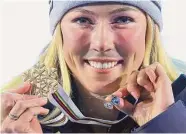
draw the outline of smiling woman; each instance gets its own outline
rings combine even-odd
[[[128,70],[126,70],[130,64],[129,61],[131,61],[134,66],[131,70],[137,70],[140,66],[142,62],[144,56],[145,48],[145,43],[146,21],[145,15],[139,10],[132,8],[128,6],[116,5],[102,5],[100,6],[88,6],[79,8],[69,11],[69,13],[65,15],[61,22],[61,27],[63,35],[63,48],[65,60],[68,66],[72,72],[74,77],[78,80],[78,83],[82,83],[85,88],[94,93],[101,94],[106,95],[104,94],[112,93],[119,87],[114,81],[123,73],[127,72]],[[107,84],[112,83],[114,84],[104,88]]]
[[[3,99],[2,104],[2,119],[1,132],[76,132],[80,133],[87,132],[136,132],[186,132],[185,125],[186,109],[181,101],[186,102],[186,88],[185,84],[186,76],[182,74],[178,79],[178,72],[173,65],[163,49],[160,37],[160,32],[162,28],[161,5],[160,1],[118,1],[50,1],[50,23],[51,33],[53,37],[51,41],[41,54],[37,64],[16,78],[14,81],[3,88],[4,92],[0,95]],[[26,82],[23,87],[18,88],[14,87],[23,83]],[[167,119],[170,115],[173,119]],[[39,97],[47,97],[47,100],[42,98]],[[20,94],[29,94],[24,96]],[[180,83],[178,87],[176,83]],[[181,119],[182,123],[178,123]]]

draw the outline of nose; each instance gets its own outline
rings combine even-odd
[[[112,33],[111,29],[108,24],[101,22],[103,23],[100,23],[96,26],[94,28],[92,33],[91,42],[91,48],[96,51],[101,52],[109,51],[109,50],[113,49],[114,45],[113,44],[113,31]]]

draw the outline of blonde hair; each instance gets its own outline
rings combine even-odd
[[[164,68],[167,74],[172,81],[174,81],[177,77],[178,75],[176,70],[171,61],[166,54],[161,43],[159,28],[158,27],[151,18],[147,15],[146,14],[147,21],[146,40],[146,46],[144,59],[142,65],[147,66],[155,62],[159,62]],[[66,93],[69,95],[71,94],[71,88],[70,71],[68,68],[63,55],[63,51],[62,47],[63,43],[61,28],[59,23],[56,28],[55,31],[53,38],[49,46],[40,58],[41,61],[49,68],[56,68],[61,69],[58,71],[62,74],[60,76],[62,81],[61,82]]]

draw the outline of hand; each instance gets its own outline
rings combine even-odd
[[[1,124],[2,122],[5,118],[6,118],[10,111],[13,107],[14,106],[16,101],[23,99],[22,97],[23,97],[21,94],[28,94],[26,93],[30,92],[31,88],[31,84],[29,83],[24,83],[24,85],[16,89],[8,89],[7,92],[4,92],[0,94],[1,98],[1,104],[0,102],[1,110]],[[38,98],[37,96],[25,95],[24,95],[24,99],[27,99]]]
[[[155,63],[151,65],[138,71],[133,71],[132,73],[129,77],[127,82],[127,86],[123,88],[121,88],[112,95],[114,95],[120,97],[120,103],[116,108],[122,111],[127,109],[127,107],[131,107],[131,104],[126,100],[121,98],[128,95],[129,93],[137,99],[140,98],[141,101],[136,106],[133,112],[132,116],[135,121],[141,126],[149,121],[158,115],[166,110],[170,105],[174,103],[174,98],[171,85],[171,81],[170,80],[163,68],[159,63]]]
[[[5,92],[1,94],[2,101],[1,102],[1,110],[3,119],[1,123],[1,132],[25,132],[23,133],[29,132],[36,133],[41,133],[42,131],[41,127],[38,120],[37,121],[36,115],[41,114],[41,115],[45,115],[48,114],[49,110],[42,107],[41,106],[45,105],[47,102],[47,100],[36,96],[26,95],[21,95],[21,93],[25,93],[28,92],[31,86],[31,85],[27,83],[22,87],[21,87],[16,90],[11,90],[11,94],[10,92]],[[13,116],[17,117],[15,118],[11,117]]]

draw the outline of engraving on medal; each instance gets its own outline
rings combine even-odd
[[[32,84],[32,88],[31,93],[32,95],[36,95],[42,97],[47,97],[48,93],[52,91],[53,92],[57,90],[58,84],[57,80],[58,78],[57,73],[57,69],[53,68],[46,68],[46,66],[42,63],[37,63],[34,67],[30,69],[23,73],[22,77],[23,77],[24,82],[28,81],[29,82]]]
[[[104,105],[105,108],[109,109],[113,109],[113,104],[109,102],[105,102]]]

